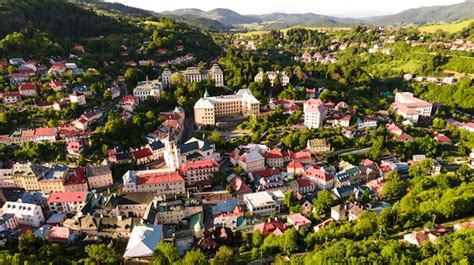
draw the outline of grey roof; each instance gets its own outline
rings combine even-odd
[[[102,176],[100,175],[112,174],[112,173],[108,165],[93,166],[87,165],[86,168],[86,173],[87,177]]]
[[[182,145],[180,147],[180,151],[182,154],[185,153],[196,150],[205,151],[213,149],[212,144],[213,143],[207,140],[199,140],[195,138],[192,138]],[[199,144],[200,141],[204,143],[200,149]]]
[[[160,141],[155,141],[150,144],[150,148],[153,150],[157,150],[161,149],[165,147],[163,143]]]

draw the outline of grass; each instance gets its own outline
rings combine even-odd
[[[252,259],[251,253],[249,250],[248,252],[244,252],[237,256],[236,259],[236,264],[246,264],[253,260]]]
[[[405,64],[399,65],[400,66],[394,68],[395,71],[400,71],[400,70],[404,72],[410,72],[412,73],[419,69],[423,64],[421,61],[417,60],[408,60],[410,61],[403,63]]]
[[[470,25],[470,23],[474,23],[474,18],[470,19],[453,23],[447,24],[429,25],[420,27],[419,30],[423,32],[433,33],[437,31],[437,30],[441,30],[445,32],[452,33],[460,31]]]

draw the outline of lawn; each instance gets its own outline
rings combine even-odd
[[[474,19],[470,19],[462,21],[448,24],[444,24],[434,25],[423,26],[419,28],[420,31],[425,32],[432,33],[438,31],[436,30],[440,30],[451,33],[457,32],[469,26],[470,23],[474,23]]]

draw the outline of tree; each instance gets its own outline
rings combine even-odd
[[[286,207],[289,208],[293,206],[294,196],[294,195],[293,191],[290,190],[288,191],[284,194],[284,200],[283,202]]]
[[[182,73],[178,72],[171,74],[171,79],[170,81],[173,86],[180,87],[186,87],[188,84],[188,82],[186,78]]]
[[[430,158],[427,158],[415,163],[409,167],[409,174],[411,177],[418,178],[423,177],[430,176],[433,174],[434,170],[434,160]]]
[[[222,136],[220,132],[216,130],[214,130],[207,138],[208,140],[217,144],[219,144],[221,141]]]
[[[326,190],[325,190],[318,192],[317,196],[313,201],[313,213],[314,217],[318,220],[320,219],[320,214],[325,212],[333,202],[332,196],[330,192]]]
[[[85,246],[85,251],[90,259],[97,264],[117,264],[120,262],[119,261],[115,252],[113,249],[104,244],[93,244]]]
[[[230,247],[226,246],[221,246],[217,252],[214,258],[211,259],[210,262],[211,265],[231,265],[235,264],[236,260],[233,251]]]
[[[155,259],[155,263],[160,263],[164,265],[168,264],[169,265],[170,265],[179,260],[179,253],[177,249],[175,244],[168,242],[163,242],[163,241],[159,243],[154,251],[153,255]]]
[[[234,173],[238,175],[239,175],[245,172],[243,168],[240,166],[238,166],[234,168]]]
[[[206,258],[203,253],[199,250],[190,250],[189,252],[188,250],[182,259],[179,263],[183,265],[193,264],[198,265],[203,265],[207,264],[207,262]]]
[[[254,247],[258,247],[263,243],[264,237],[262,233],[258,230],[256,230],[256,231],[252,233],[252,244]]]
[[[299,244],[298,239],[299,241],[299,235],[297,231],[293,228],[291,228],[284,232],[284,233],[281,240],[283,241],[281,242],[282,250],[288,255],[289,255],[297,251],[298,249]]]
[[[381,195],[386,198],[393,199],[399,199],[404,195],[406,191],[407,185],[401,178],[397,172],[393,171],[384,176],[387,181],[384,186]]]

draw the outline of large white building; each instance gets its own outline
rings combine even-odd
[[[216,87],[224,87],[224,77],[223,72],[218,64],[213,64],[209,70],[202,70],[197,67],[189,67],[185,70],[179,72],[184,75],[185,79],[190,83],[201,82],[201,81],[209,79],[214,81]],[[162,74],[162,81],[164,85],[168,85],[171,81],[171,77],[172,73],[170,69],[166,68]]]
[[[137,98],[141,102],[145,100],[149,97],[152,97],[158,100],[160,96],[162,89],[162,83],[156,79],[157,80],[150,80],[152,81],[147,80],[142,82],[139,82],[135,88],[133,90],[133,96]]]
[[[304,125],[310,129],[323,127],[322,126],[327,113],[327,109],[324,105],[321,100],[317,99],[310,99],[304,103]]]
[[[157,192],[157,194],[185,194],[185,182],[184,178],[180,175],[178,171],[171,171],[168,169],[163,170],[157,169],[159,170],[148,170],[136,171],[130,170],[125,173],[122,178],[123,179],[124,189],[125,192]]]
[[[249,144],[245,146],[240,146],[236,148],[232,151],[230,155],[230,159],[231,163],[235,166],[239,166],[243,168],[245,172],[251,172],[265,169],[265,158],[263,155],[269,150],[265,145]]]
[[[48,204],[49,210],[53,213],[63,213],[65,214],[70,213],[74,213],[79,212],[82,208],[86,204],[88,195],[86,191],[71,191],[67,192],[52,192],[49,196],[48,200]]]
[[[209,97],[207,91],[202,98],[198,100],[194,106],[194,112],[195,122],[197,126],[210,125],[215,125],[218,121],[218,119],[225,119],[230,120],[236,117],[255,115],[259,115],[260,111],[260,103],[253,95],[249,89],[240,89],[235,95],[228,95]]]
[[[14,214],[17,219],[19,224],[21,224],[33,227],[40,227],[45,220],[41,207],[37,205],[33,204],[18,202],[13,202],[7,201],[2,208],[4,214]]]
[[[280,213],[281,205],[284,199],[284,194],[280,191],[263,191],[261,192],[244,194],[243,198],[248,211],[253,215],[262,216],[267,216]]]
[[[265,73],[262,71],[260,71],[254,78],[255,82],[262,82],[265,74],[270,82],[271,86],[274,86],[277,77],[277,75],[282,86],[286,86],[289,84],[290,80],[289,76],[284,72],[274,71],[268,71]]]
[[[403,117],[413,123],[417,123],[420,116],[429,117],[431,116],[432,108],[432,104],[428,102],[415,97],[414,97],[412,93],[408,92],[400,92],[395,94],[395,101],[392,105],[397,114]]]

